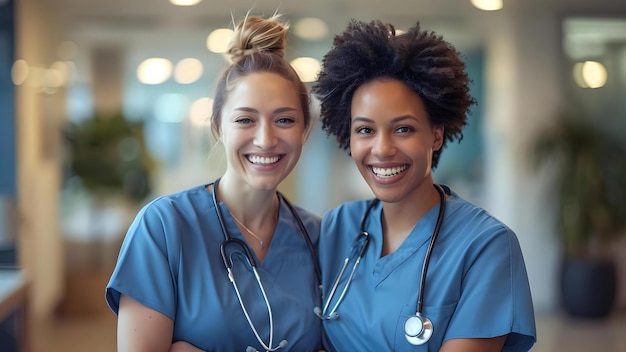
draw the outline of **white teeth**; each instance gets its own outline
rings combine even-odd
[[[388,177],[392,177],[406,170],[407,167],[408,166],[404,165],[402,166],[390,168],[384,168],[372,167],[373,172],[379,177],[384,178]]]
[[[276,162],[279,160],[279,156],[264,157],[252,155],[250,155],[247,157],[250,162],[254,164],[271,164]]]

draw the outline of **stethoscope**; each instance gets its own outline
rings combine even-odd
[[[288,344],[287,340],[282,340],[274,347],[272,347],[274,334],[273,331],[274,326],[272,310],[256,267],[256,262],[248,245],[243,241],[231,236],[225,225],[223,215],[216,196],[218,188],[219,178],[213,183],[212,199],[225,240],[221,243],[220,250],[224,265],[228,273],[228,277],[234,288],[240,305],[248,323],[258,341],[266,352],[271,352],[286,347]],[[269,341],[267,345],[260,336],[250,317],[248,312],[244,304],[232,270],[233,264],[231,257],[228,255],[226,249],[230,244],[231,248],[234,245],[239,246],[243,251],[252,270],[265,302],[268,311],[270,332]],[[321,275],[316,252],[307,230],[297,212],[291,203],[279,192],[277,192],[280,203],[286,204],[295,219],[311,253],[313,260],[319,288],[321,281]],[[258,352],[254,347],[248,346],[245,352]]]
[[[413,345],[421,345],[426,343],[432,335],[433,331],[433,325],[430,319],[422,315],[423,301],[424,292],[428,267],[431,255],[436,239],[439,234],[445,211],[446,201],[445,193],[442,187],[435,183],[434,185],[440,195],[440,207],[435,227],[425,257],[420,279],[420,287],[418,296],[416,313],[406,319],[404,326],[406,340]],[[339,318],[339,314],[336,310],[343,299],[352,281],[355,271],[364,255],[369,244],[370,238],[369,233],[365,231],[365,223],[372,209],[379,203],[379,199],[374,199],[368,205],[360,223],[360,229],[358,239],[363,236],[363,242],[361,248],[353,266],[347,281],[339,297],[330,311],[327,313],[330,304],[336,292],[338,286],[350,260],[350,253],[345,259],[338,275],[334,282],[322,311],[319,307],[315,307],[314,312],[323,320],[331,320]]]

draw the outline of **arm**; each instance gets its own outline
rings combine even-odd
[[[120,299],[118,318],[117,334],[118,340],[117,346],[118,352],[168,352],[169,348],[172,343],[173,329],[173,321],[168,317],[139,303],[126,295],[122,295]]]
[[[440,352],[500,352],[504,345],[507,336],[505,335],[492,338],[468,339],[453,339],[445,341],[441,347]]]
[[[178,341],[174,343],[173,343],[169,350],[169,352],[206,352],[184,341]]]

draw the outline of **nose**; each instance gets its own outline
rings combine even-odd
[[[387,134],[380,133],[376,137],[373,143],[372,150],[372,154],[378,157],[382,158],[395,155],[396,151],[396,148],[393,141],[393,138]]]
[[[267,123],[261,123],[258,127],[255,134],[254,141],[254,145],[263,149],[269,149],[277,145],[278,139],[274,130],[274,128],[271,124]]]

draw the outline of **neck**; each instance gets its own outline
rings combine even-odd
[[[220,179],[216,195],[218,199],[226,205],[237,226],[249,245],[255,253],[260,261],[263,260],[267,252],[275,230],[278,221],[279,201],[276,190],[260,190],[251,189],[236,185],[235,182],[231,182],[227,179]]]
[[[279,202],[276,190],[259,190],[250,188],[240,184],[236,181],[226,178],[222,178],[219,182],[218,199],[227,205],[230,213],[247,226],[252,229],[263,223],[274,223],[277,218]],[[274,221],[268,221],[268,219],[274,219]]]
[[[382,256],[394,252],[409,235],[421,218],[429,211],[440,202],[440,197],[438,192],[431,183],[422,192],[418,192],[416,196],[412,197],[407,197],[407,199],[401,202],[383,202],[383,213],[382,217],[383,237],[383,247]]]

